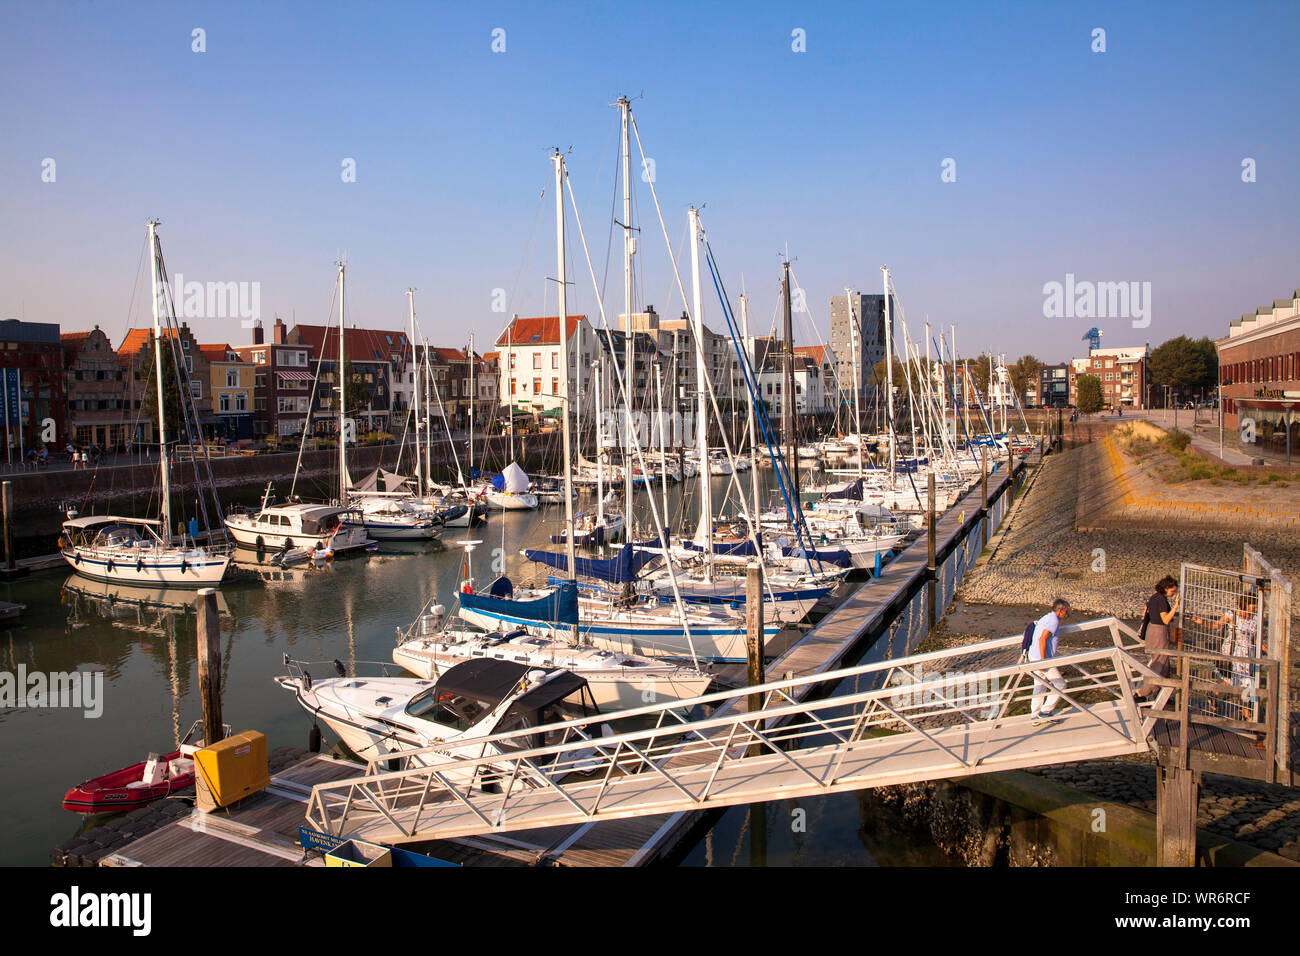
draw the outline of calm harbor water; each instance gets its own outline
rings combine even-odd
[[[0,634],[0,670],[33,672],[103,672],[102,715],[92,719],[76,709],[0,707],[0,779],[4,780],[7,837],[0,846],[0,865],[45,865],[52,847],[78,833],[82,818],[60,808],[62,793],[78,782],[169,749],[201,713],[196,680],[194,592],[166,592],[167,607],[138,606],[139,594],[55,571],[0,584],[0,599],[28,605],[24,616]],[[282,655],[309,661],[390,661],[396,633],[430,603],[452,604],[464,552],[454,542],[471,536],[483,542],[473,554],[476,578],[491,577],[494,554],[515,582],[545,581],[545,574],[517,553],[524,547],[549,547],[549,535],[559,531],[563,510],[553,506],[539,511],[492,515],[485,527],[444,530],[445,547],[391,545],[365,557],[336,561],[331,567],[275,570],[271,580],[222,587],[223,715],[236,729],[256,729],[268,735],[268,746],[306,746],[311,720],[271,679],[283,672]],[[902,847],[878,826],[878,813],[863,814],[864,802],[851,794],[800,803],[807,812],[803,831],[791,828],[793,804],[771,804],[766,810],[765,838],[752,848],[755,812],[742,806],[722,815],[710,834],[683,861],[695,865],[901,862]],[[693,524],[692,482],[670,489],[669,510]],[[714,478],[715,501],[722,501],[728,480]],[[325,747],[334,743],[326,729]]]

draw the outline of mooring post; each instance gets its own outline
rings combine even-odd
[[[752,561],[747,564],[746,581],[746,638],[748,686],[754,687],[765,683],[764,654],[764,608],[762,585],[762,572],[760,563]],[[747,700],[747,711],[754,714],[762,709],[762,694],[751,694]],[[751,754],[756,755],[761,752],[761,746],[755,743],[751,748]]]
[[[0,487],[0,500],[2,500],[3,514],[3,529],[5,556],[5,571],[12,573],[15,568],[15,558],[13,550],[12,529],[13,501],[12,482],[5,480]]]
[[[1156,866],[1188,867],[1195,866],[1198,804],[1202,773],[1184,767],[1159,764],[1157,768]]]
[[[220,690],[220,624],[217,606],[217,594],[214,588],[203,588],[198,591],[196,600],[198,677],[201,699],[205,746],[209,746],[224,738]]]
[[[936,501],[935,478],[932,470],[927,476],[927,528],[928,550],[928,630],[932,631],[936,622],[937,585],[936,574]]]

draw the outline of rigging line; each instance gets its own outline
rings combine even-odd
[[[199,490],[197,502],[211,544],[212,523],[208,512],[205,494],[210,489],[215,509],[220,515],[220,504],[215,491],[215,483],[206,444],[203,440],[189,371],[187,367],[184,372],[186,388],[181,390],[182,409],[185,416],[185,427],[187,436],[192,436],[189,419],[189,411],[193,413],[194,429],[199,431],[199,442],[202,449],[208,480],[207,487],[203,486],[198,463],[193,453],[193,440],[190,441],[190,458],[196,486]],[[163,283],[167,307],[166,329],[175,331],[175,337],[170,335],[172,356],[178,372],[178,384],[180,381],[180,370],[184,367],[176,353],[180,343],[180,331],[177,321],[175,303],[172,295],[160,244],[158,250],[158,268]],[[223,521],[221,528],[223,539],[229,544],[228,534]],[[164,410],[159,408],[159,416]]]
[[[136,276],[131,287],[131,293],[126,316],[126,326],[122,338],[132,329],[132,315],[135,309],[135,297],[142,279],[142,268],[145,251],[148,245],[147,233],[146,238],[142,243],[137,268]]]
[[[651,514],[655,525],[657,536],[664,550],[664,556],[680,617],[680,621],[693,664],[698,670],[699,663],[687,616],[686,606],[682,598],[670,552],[670,543],[664,522],[667,516],[661,521],[652,485],[648,495]],[[602,327],[611,356],[618,392],[622,395],[627,413],[631,414],[630,390],[618,372],[617,356],[603,301],[598,301]],[[595,274],[580,217],[570,188],[569,193],[579,234],[592,281],[595,286]],[[640,446],[639,436],[633,431],[633,451],[644,475],[649,476],[650,472]],[[624,504],[625,538],[631,538],[630,523],[634,502],[630,500]],[[625,460],[622,467],[629,468],[631,463]],[[566,168],[564,174],[567,182],[568,173]],[[707,480],[706,474],[701,480]]]
[[[710,405],[719,422],[722,441],[729,462],[734,462],[735,456],[732,451],[726,428],[722,427],[725,421],[720,411],[711,378],[707,371],[709,363],[704,353],[703,343],[697,340],[695,344],[695,352],[700,362],[705,368],[704,381],[696,384],[708,395]],[[677,262],[673,252],[653,180],[649,178],[647,181],[666,246],[669,252],[673,273],[677,280],[677,284],[685,304],[687,299]],[[635,136],[644,167],[646,156],[635,119],[629,111],[628,116],[630,127]],[[707,410],[700,408],[699,413],[706,423],[707,429]],[[724,317],[729,309],[729,302],[724,307]],[[704,474],[701,480],[708,480],[708,475]],[[756,526],[757,522],[754,518],[751,528]],[[704,240],[705,249],[708,250],[708,242]],[[690,318],[689,307],[685,311]],[[718,279],[716,273],[714,277],[716,283]],[[729,318],[729,324],[733,324]],[[746,515],[748,510],[746,505]]]
[[[784,464],[784,456],[775,452],[765,409],[755,401],[756,417],[764,432],[778,485],[785,500],[792,525],[808,566],[809,572],[814,573],[809,552],[816,556],[811,533],[807,526],[798,497],[798,488],[793,489],[793,498],[787,489],[792,482]],[[738,355],[752,399],[757,393],[756,379],[745,350],[739,346],[739,331],[710,245],[706,239],[704,243],[706,258],[722,307],[722,311]],[[756,516],[751,520],[751,533],[757,550],[758,546],[757,532],[758,521]],[[734,461],[724,428],[722,435],[729,461]],[[706,372],[706,381],[716,411],[716,401]],[[748,507],[742,495],[742,506],[748,516]],[[803,538],[806,533],[808,540],[806,545]]]
[[[539,197],[531,236],[525,249],[524,261],[520,265],[510,292],[509,302],[514,305],[519,290],[522,277],[526,270],[530,272],[545,203],[547,188],[544,184]]]
[[[308,409],[304,417],[297,458],[289,495],[290,502],[296,493],[296,484],[316,401],[318,385],[324,360],[323,355],[316,360],[316,368],[308,398]],[[336,272],[330,304],[324,324],[324,333],[322,337],[322,351],[323,351],[339,290],[338,276]],[[340,369],[340,382],[342,385],[342,370]],[[340,442],[344,436],[339,435]],[[341,398],[344,393],[340,391]]]

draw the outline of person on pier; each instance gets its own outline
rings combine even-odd
[[[1034,691],[1031,702],[1032,725],[1037,726],[1051,722],[1056,716],[1054,709],[1060,698],[1060,691],[1064,690],[1065,682],[1058,668],[1050,667],[1034,673]],[[1028,652],[1029,662],[1046,661],[1056,656],[1058,627],[1070,611],[1070,603],[1060,597],[1053,601],[1052,609],[1035,623],[1033,639]]]

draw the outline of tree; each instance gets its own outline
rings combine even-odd
[[[1080,413],[1089,416],[1101,410],[1103,406],[1102,391],[1102,384],[1100,378],[1095,375],[1083,375],[1078,377],[1076,384],[1077,392],[1076,407]]]
[[[171,341],[167,341],[162,344],[164,408],[169,439],[174,440],[185,435],[184,423],[185,419],[180,390],[180,383]],[[154,336],[151,331],[147,348],[147,359],[136,373],[143,391],[142,408],[144,415],[155,423],[155,439],[157,435],[157,389],[154,359],[155,355]]]
[[[1176,398],[1180,391],[1191,388],[1212,388],[1217,383],[1218,375],[1217,351],[1209,338],[1191,339],[1181,335],[1161,344],[1151,351],[1148,364],[1152,384],[1161,389],[1168,387],[1172,389]]]
[[[1023,401],[1025,395],[1038,380],[1040,370],[1043,364],[1030,353],[1018,359],[1009,369],[1009,375],[1012,386],[1018,397]]]
[[[345,384],[345,401],[344,410],[345,418],[349,415],[355,415],[369,404],[370,400],[369,393],[364,381],[364,375],[356,371],[350,359],[345,359],[343,377]]]

